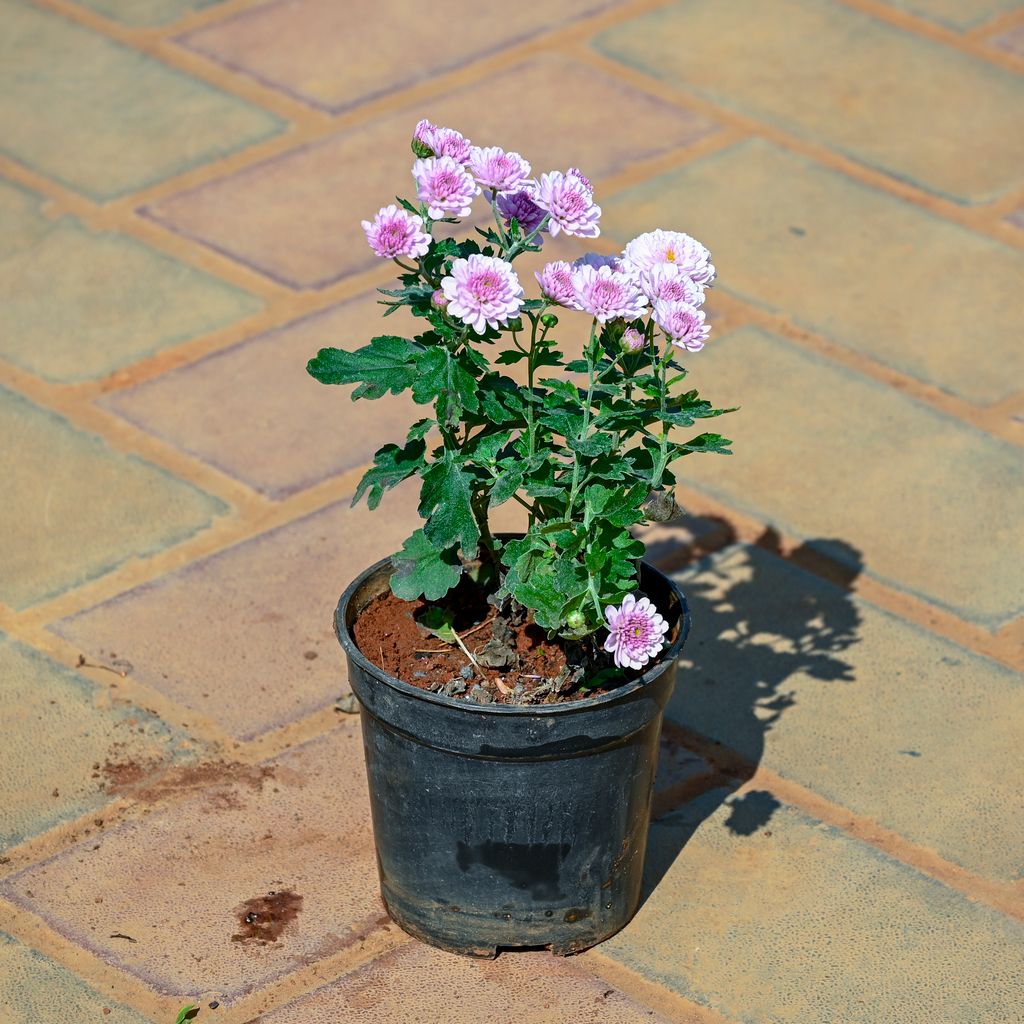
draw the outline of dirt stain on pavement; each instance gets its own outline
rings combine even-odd
[[[232,935],[231,941],[249,944],[264,944],[277,941],[286,928],[295,921],[302,908],[303,897],[289,890],[273,890],[266,894],[246,900],[235,912],[242,930]]]

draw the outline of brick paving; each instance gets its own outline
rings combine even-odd
[[[0,771],[0,1019],[5,1024],[169,1024],[184,1001],[201,1002],[200,1022],[430,1021],[951,1024],[1024,1022],[1024,869],[1022,847],[1024,392],[1019,291],[1024,265],[1024,8],[1006,0],[578,0],[558,5],[525,0],[492,19],[466,4],[352,6],[321,0],[0,0],[0,430],[6,496],[0,506],[0,688],[7,711]],[[696,617],[663,739],[643,908],[619,937],[567,963],[535,952],[479,964],[412,943],[388,920],[378,899],[357,724],[332,706],[348,687],[329,623],[336,596],[360,566],[395,549],[415,523],[415,494],[402,487],[373,516],[346,501],[377,445],[396,438],[412,409],[400,399],[361,407],[304,376],[304,359],[322,344],[360,345],[373,327],[373,289],[389,277],[368,255],[358,226],[408,175],[407,135],[420,115],[526,150],[540,164],[585,166],[605,210],[603,249],[660,224],[692,231],[712,248],[721,278],[711,300],[716,339],[690,366],[695,387],[743,407],[728,423],[738,454],[686,465],[678,496],[697,518],[650,531],[651,553],[687,590]],[[296,922],[270,947],[233,943],[239,906],[271,889],[302,894]]]

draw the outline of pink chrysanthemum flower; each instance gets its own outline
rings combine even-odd
[[[543,269],[535,274],[544,296],[557,304],[570,308],[577,308],[575,283],[573,277],[573,268],[567,261],[554,261],[545,265]]]
[[[563,230],[567,235],[582,237],[597,237],[600,232],[598,224],[601,214],[601,208],[593,203],[593,192],[588,180],[575,169],[570,169],[569,173],[551,172],[541,176],[534,199],[537,205],[550,214],[549,231],[553,237]]]
[[[449,156],[464,165],[469,159],[471,148],[471,142],[456,130],[435,125],[423,118],[415,127],[413,138],[413,150],[418,156],[425,157],[435,156],[436,157]]]
[[[573,267],[590,266],[596,269],[606,266],[615,271],[619,271],[621,269],[619,256],[608,256],[594,252],[589,252],[573,261]]]
[[[642,290],[652,304],[659,301],[672,302],[682,302],[695,306],[702,306],[705,298],[704,288],[695,282],[678,265],[671,263],[659,263],[638,275],[638,280]]]
[[[467,164],[468,169],[482,187],[499,192],[509,192],[521,189],[528,180],[531,172],[530,164],[518,153],[505,151],[498,147],[472,147]]]
[[[631,353],[635,353],[641,351],[644,347],[646,343],[645,335],[640,331],[635,328],[631,327],[626,329],[621,339],[621,344],[624,350]]]
[[[638,275],[649,270],[657,264],[668,263],[676,265],[696,283],[703,286],[711,285],[715,276],[715,269],[710,260],[710,252],[694,238],[682,232],[672,232],[658,229],[639,236],[628,243],[623,254],[623,261]]]
[[[606,606],[605,613],[609,634],[603,648],[613,654],[616,667],[641,669],[663,649],[669,625],[645,596],[637,600],[635,593],[624,598],[619,609],[612,605]]]
[[[480,188],[460,163],[450,156],[419,159],[413,166],[413,174],[418,186],[417,197],[426,203],[430,217],[437,219],[448,217],[464,217],[470,214],[473,198],[480,192]]]
[[[513,218],[517,221],[523,234],[528,237],[537,230],[547,215],[533,200],[533,193],[531,183],[523,183],[529,186],[515,192],[500,194],[497,199],[497,208],[508,226]]]
[[[390,205],[381,209],[372,222],[364,220],[361,224],[371,248],[378,256],[386,258],[407,257],[419,257],[426,254],[431,244],[431,236],[424,231],[424,223],[420,217],[394,205]]]
[[[598,268],[584,265],[573,269],[573,280],[577,307],[597,318],[602,323],[616,319],[632,320],[643,316],[646,310],[647,302],[634,278],[605,266]]]
[[[474,254],[466,258],[454,260],[450,275],[441,281],[441,288],[448,302],[447,313],[472,327],[477,334],[484,334],[487,326],[494,328],[507,324],[509,320],[518,316],[522,305],[524,292],[511,265],[497,257]]]
[[[659,301],[654,304],[653,319],[669,338],[672,345],[690,352],[701,351],[710,332],[710,325],[706,324],[704,311],[692,305],[681,302],[669,302]]]

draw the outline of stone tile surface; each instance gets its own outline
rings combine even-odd
[[[537,0],[525,0],[502,10],[500,18],[474,18],[455,0],[440,0],[432,5],[429,17],[415,18],[415,45],[399,43],[394,32],[410,25],[410,8],[400,0],[382,0],[371,17],[353,17],[353,10],[331,0],[276,0],[193,32],[183,38],[185,45],[316,106],[338,111],[377,96],[407,87],[578,18],[614,6],[613,0],[565,0],[554,8]]]
[[[153,205],[147,212],[159,221],[296,288],[317,288],[380,263],[367,246],[360,224],[399,194],[414,197],[409,140],[417,120],[424,116],[459,129],[476,142],[521,149],[528,160],[550,160],[535,171],[577,164],[597,178],[641,160],[684,146],[713,130],[713,125],[700,115],[669,105],[599,72],[564,57],[537,57],[516,68],[390,116],[386,116]],[[533,112],[544,108],[548,127],[540,145]],[[618,126],[613,134],[605,129],[610,121]]]
[[[0,246],[0,304],[4,311],[4,328],[0,336],[0,355],[18,366],[54,382],[74,383],[99,377],[170,346],[220,328],[259,310],[263,304],[254,296],[181,263],[134,240],[112,232],[94,232],[69,215],[52,222],[40,213],[41,198],[0,182],[0,216],[12,231]]]
[[[723,288],[766,309],[787,314],[800,323],[897,370],[983,406],[1012,395],[1024,379],[1024,353],[1017,341],[1023,324],[1015,297],[1024,273],[1024,254],[1012,247],[974,233],[845,176],[763,142],[744,143],[621,193],[605,205],[604,227],[620,241],[669,221],[701,239],[713,252]],[[971,328],[965,331],[963,313],[971,309]],[[984,337],[984,355],[977,347]]]
[[[674,695],[667,716],[853,811],[981,875],[1008,882],[1024,876],[1024,819],[1011,809],[1019,803],[1019,783],[1024,767],[1019,736],[1024,720],[1024,677],[914,626],[759,548],[735,547],[676,577],[687,596],[697,626],[685,650]]]
[[[734,456],[688,458],[678,473],[679,481],[699,488],[794,535],[810,539],[829,554],[890,584],[953,611],[969,621],[994,629],[1018,616],[1024,603],[1020,575],[1012,567],[1021,560],[1024,537],[1018,527],[1024,472],[1018,450],[881,384],[757,328],[744,328],[713,341],[690,365],[692,385],[712,397],[724,386],[742,409],[722,419],[719,428],[736,443]]]
[[[749,834],[728,825],[727,792],[719,789],[653,826],[648,849],[649,884],[654,890],[630,926],[601,947],[602,953],[731,1020],[761,1024],[871,1024],[891,1020],[914,1024],[999,1024],[1016,1019],[1024,996],[1024,925],[960,894],[869,847],[784,805],[776,808],[767,827]]]
[[[1019,6],[1019,0],[885,0],[889,5],[946,26],[961,30],[971,29],[990,19],[1013,10]]]
[[[111,570],[131,557],[145,557],[186,538],[209,525],[214,517],[227,511],[223,503],[135,456],[114,452],[103,440],[79,431],[66,421],[5,389],[0,387],[0,437],[4,438],[5,499],[0,504],[0,600],[21,609]]]
[[[745,0],[724,4],[708,0],[684,0],[608,30],[594,43],[602,52],[740,113],[758,118],[786,131],[821,142],[862,163],[962,203],[985,203],[1020,185],[1024,174],[1024,137],[1018,128],[1024,113],[1024,84],[1012,73],[934,41],[911,34],[833,0],[787,0],[771,5]],[[984,152],[985,160],[963,159],[965,152]],[[941,81],[942,102],[936,102],[937,83]]]
[[[234,737],[246,740],[328,706],[347,688],[343,655],[333,634],[333,613],[341,593],[358,573],[380,558],[396,552],[418,524],[415,510],[418,491],[406,486],[387,495],[378,509],[370,513],[364,504],[350,510],[347,500],[195,563],[55,624],[53,630],[89,652],[112,647],[133,664],[133,676],[188,708],[209,716]]]
[[[5,30],[0,36],[0,151],[94,199],[107,200],[144,187],[277,133],[284,125],[278,118],[171,68],[56,15],[15,0],[0,0],[0,16]]]
[[[132,762],[155,769],[191,746],[183,735],[176,733],[152,715],[124,702],[112,703],[108,693],[80,675],[0,633],[0,702],[4,708],[4,742],[0,751],[0,847],[13,846],[57,824],[101,807],[111,799],[108,787],[118,765]]]
[[[358,348],[380,333],[417,334],[420,329],[403,310],[383,321],[376,292],[310,316],[109,397],[102,403],[132,422],[271,497],[282,498],[346,470],[370,463],[376,450],[388,441],[402,442],[410,424],[431,411],[405,397],[387,395],[375,401],[351,402],[351,387],[324,386],[307,374],[305,364],[323,347]]]
[[[108,831],[98,842],[72,848],[11,878],[1,887],[9,899],[43,917],[55,930],[164,995],[186,997],[197,991],[214,993],[224,1006],[286,973],[340,951],[386,919],[378,892],[360,737],[357,728],[344,727],[279,757],[250,782],[211,783],[211,787],[171,807]],[[297,916],[274,942],[240,941],[247,902],[272,892],[302,897]],[[109,936],[119,932],[137,939],[133,944]]]
[[[1024,58],[1024,23],[990,37],[989,42],[999,48]]]
[[[135,27],[165,26],[171,24],[190,13],[216,6],[221,0],[75,0],[80,4],[117,22]]]
[[[488,961],[475,961],[437,951],[423,944],[411,943],[364,967],[262,1018],[262,1024],[329,1024],[350,1020],[365,1024],[390,1024],[411,1019],[449,1024],[476,1024],[483,1019],[500,1024],[521,1022],[532,1024],[642,1024],[663,1024],[666,1019],[548,953],[519,953]]]
[[[108,999],[86,985],[68,970],[40,953],[25,946],[7,934],[0,932],[0,1009],[5,1024],[81,1024],[87,1021],[102,1021],[106,1024],[150,1024],[146,1019],[130,1008]]]

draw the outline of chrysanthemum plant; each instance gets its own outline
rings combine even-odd
[[[386,316],[405,306],[425,323],[414,339],[384,333],[356,351],[325,347],[308,364],[309,373],[324,384],[356,384],[352,399],[374,399],[407,391],[433,414],[413,423],[403,444],[382,446],[354,494],[376,509],[385,491],[416,474],[421,480],[419,512],[424,522],[395,557],[390,589],[400,598],[439,602],[470,572],[499,608],[528,612],[538,626],[590,652],[590,666],[599,668],[602,647],[618,669],[642,669],[662,648],[668,624],[637,588],[639,563],[646,549],[631,528],[675,513],[673,465],[696,452],[729,453],[728,440],[712,432],[677,441],[675,430],[723,413],[683,385],[687,373],[678,358],[702,349],[709,330],[701,304],[715,274],[707,249],[685,233],[659,230],[638,236],[616,258],[585,253],[573,263],[551,261],[537,275],[539,295],[527,298],[513,265],[519,256],[540,250],[545,236],[598,237],[600,213],[589,180],[576,168],[532,178],[530,165],[517,153],[473,146],[458,132],[421,121],[414,131],[416,202],[402,198],[362,224],[373,251],[399,265],[399,288],[381,289]],[[434,225],[470,218],[477,196],[489,203],[495,223],[464,240],[432,237]],[[522,539],[502,540],[489,527],[490,512],[509,500],[525,507],[529,525]],[[589,339],[582,350],[567,357],[556,346],[555,333],[562,315],[589,317]],[[512,364],[525,364],[525,386],[501,371]]]

